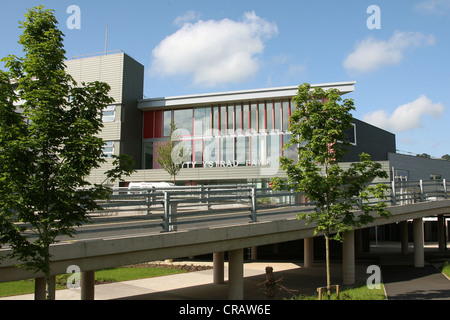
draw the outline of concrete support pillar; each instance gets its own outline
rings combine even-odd
[[[417,267],[424,267],[424,240],[423,223],[422,218],[418,218],[413,220],[414,244],[414,266]]]
[[[216,284],[223,284],[224,282],[224,252],[216,252],[218,253],[213,253],[213,283]]]
[[[81,272],[81,300],[94,300],[95,284],[95,271],[91,270],[93,271],[87,271]]]
[[[439,250],[444,251],[442,250],[446,250],[446,242],[447,244],[446,237],[446,229],[445,218],[443,214],[441,214],[437,216],[438,230],[438,240]]]
[[[408,222],[406,221],[401,221],[400,223],[400,227],[401,245],[401,254],[403,255],[407,255],[409,251],[408,244],[409,244],[408,237]]]
[[[251,259],[252,261],[256,261],[257,259],[257,254],[258,248],[257,246],[253,246],[252,248],[251,246]]]
[[[349,232],[345,232],[343,235],[344,239],[343,244],[343,283],[345,285],[350,285],[355,283],[355,250],[354,235],[354,231]]]
[[[314,238],[312,237],[310,238],[305,238],[304,241],[304,268],[309,268],[313,266],[314,260],[314,250],[313,246]]]
[[[46,300],[46,281],[45,277],[41,277],[43,278],[36,278],[35,281],[35,300]],[[50,294],[54,299],[55,295],[56,289],[56,284],[55,280],[56,280],[55,276],[51,276],[50,279],[50,288],[51,294]]]
[[[243,262],[243,249],[233,250],[228,252],[229,260],[229,275],[228,296],[228,300],[243,300],[244,296],[244,285]]]
[[[35,300],[45,300],[46,295],[46,291],[45,287],[46,285],[46,281],[44,277],[40,278],[36,278],[35,281],[35,294],[34,296]]]

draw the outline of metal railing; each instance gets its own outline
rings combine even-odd
[[[218,225],[219,221],[233,220],[256,222],[268,216],[280,216],[287,213],[293,216],[301,212],[311,212],[316,206],[302,194],[285,191],[275,191],[269,188],[258,188],[252,184],[242,185],[211,185],[159,188],[114,188],[110,199],[99,203],[104,210],[92,213],[99,216],[133,217],[140,216],[144,218],[150,228],[161,228],[163,232],[176,231],[180,225],[210,226]],[[421,181],[392,181],[385,199],[368,199],[373,204],[382,201],[392,205],[400,205],[444,199],[448,197],[448,185],[446,180],[438,181]]]
[[[395,180],[391,182],[391,201],[392,205],[396,205],[411,204],[426,201],[433,201],[448,198],[448,183],[445,178],[442,180],[421,180],[417,181]]]

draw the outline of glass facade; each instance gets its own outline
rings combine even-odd
[[[279,100],[231,103],[179,109],[148,111],[144,112],[143,162],[145,169],[160,168],[155,160],[157,156],[156,147],[158,141],[169,140],[172,120],[177,128],[176,136],[180,142],[187,145],[191,151],[190,160],[184,166],[191,168],[251,166],[269,166],[277,162],[280,156],[285,155],[295,158],[296,154],[296,149],[283,151],[282,146],[290,139],[289,126],[289,118],[292,106],[290,100]]]

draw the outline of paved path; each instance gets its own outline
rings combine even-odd
[[[432,265],[427,265],[421,268],[417,268],[413,266],[383,266],[382,268],[383,280],[387,296],[389,300],[450,300],[450,281]]]
[[[426,262],[424,267],[414,267],[413,257],[410,255],[406,256],[396,255],[387,255],[385,256],[380,256],[380,264],[386,293],[389,300],[450,300],[450,279],[439,271],[440,263],[431,257],[430,258],[431,263]]]

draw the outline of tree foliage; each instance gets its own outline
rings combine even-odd
[[[173,121],[171,124],[171,129],[170,140],[158,142],[156,148],[156,160],[160,165],[173,179],[173,183],[176,184],[176,177],[182,168],[184,163],[189,160],[191,154],[191,150],[181,141],[180,143],[180,136],[183,130],[179,130]]]
[[[65,51],[63,47],[63,34],[57,27],[58,23],[52,11],[39,6],[29,10],[20,26],[23,32],[18,43],[23,46],[24,56],[19,58],[11,55],[3,59],[8,72],[0,70],[0,226],[1,234],[0,245],[8,245],[11,250],[10,257],[19,259],[25,267],[45,274],[48,284],[50,273],[50,245],[56,242],[59,235],[73,236],[76,226],[89,221],[89,211],[101,209],[95,200],[108,198],[111,190],[106,185],[89,183],[87,179],[91,172],[106,162],[102,150],[105,142],[98,136],[103,126],[101,118],[102,110],[114,100],[108,96],[109,84],[98,82],[77,84],[65,70]],[[133,171],[127,156],[115,158],[115,168],[105,173],[110,180],[119,179],[122,174],[129,174]],[[47,289],[48,298],[53,298]]]
[[[381,164],[371,161],[369,154],[361,153],[359,162],[350,163],[347,168],[341,163],[349,145],[346,133],[352,126],[353,119],[351,112],[354,108],[353,102],[350,98],[343,101],[337,89],[332,89],[325,91],[321,88],[313,88],[308,84],[304,84],[299,87],[297,96],[293,100],[297,106],[290,118],[290,131],[293,137],[284,147],[298,146],[298,161],[284,157],[280,157],[280,166],[286,173],[288,179],[275,178],[271,181],[274,189],[288,189],[303,194],[316,205],[316,210],[306,214],[299,214],[298,218],[303,219],[310,223],[316,223],[315,233],[324,234],[327,246],[327,262],[329,261],[328,244],[329,239],[342,240],[342,233],[347,232],[373,221],[373,212],[385,217],[389,217],[385,202],[375,202],[374,199],[385,199],[386,184],[369,185],[376,178],[388,178],[387,173],[382,170]]]

